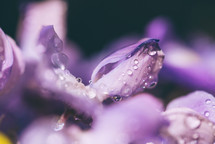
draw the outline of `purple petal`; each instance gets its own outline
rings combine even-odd
[[[3,94],[11,89],[15,84],[15,83],[24,70],[24,63],[22,59],[21,53],[19,49],[15,43],[10,37],[5,35],[3,31],[0,29],[0,69],[0,90],[1,90],[0,94]]]
[[[189,108],[197,112],[201,115],[205,117],[214,122],[215,122],[215,110],[214,112],[215,106],[215,100],[214,96],[210,94],[203,91],[196,91],[194,92],[182,97],[180,97],[172,101],[168,104],[167,109],[178,108],[182,107]]]
[[[171,25],[168,19],[164,17],[158,17],[154,19],[147,25],[146,30],[145,36],[148,37],[152,37],[158,39],[162,40],[160,41],[162,42],[167,39],[172,38],[170,37],[171,35]]]
[[[161,127],[167,124],[166,121],[163,120],[159,111],[157,111],[159,105],[163,105],[158,100],[150,95],[146,94],[140,94],[136,96],[117,105],[113,105],[105,109],[96,117],[92,125],[93,129],[84,134],[80,137],[80,143],[91,144],[125,144],[134,142],[139,141],[145,142],[149,138],[156,137]]]
[[[190,144],[198,144],[196,143],[203,144],[212,144],[215,140],[214,134],[215,132],[215,124],[210,121],[206,118],[200,115],[194,111],[190,109],[186,108],[172,108],[174,109],[167,110],[163,115],[170,121],[170,125],[165,129],[164,128],[161,132],[164,138],[166,143],[175,144],[183,143]]]
[[[129,46],[114,53],[106,58],[102,61],[100,63],[95,69],[93,73],[91,78],[92,82],[91,86],[101,93],[101,99],[105,99],[108,96],[112,96],[116,95],[123,96],[129,96],[134,94],[140,90],[141,86],[144,88],[150,88],[157,84],[157,76],[162,66],[164,55],[160,49],[158,45],[157,40],[153,39],[144,39],[133,45]]]
[[[26,60],[29,61],[37,61],[41,59],[41,55],[40,54],[42,50],[38,47],[37,46],[38,36],[43,25],[54,25],[55,28],[60,38],[64,40],[66,35],[66,24],[65,20],[66,18],[67,4],[63,1],[45,1],[43,2],[39,2],[31,3],[27,6],[25,11],[23,11],[27,13],[24,13],[19,25],[18,39],[23,50],[24,55]]]
[[[69,144],[71,140],[70,140],[65,131],[66,130],[56,131],[58,132],[54,131],[55,124],[54,126],[54,118],[49,117],[47,118],[39,119],[34,122],[26,129],[25,130],[22,135],[20,139],[20,142],[23,144]]]

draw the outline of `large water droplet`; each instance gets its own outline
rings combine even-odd
[[[205,111],[204,114],[206,117],[209,117],[210,114],[209,111]]]
[[[131,76],[133,73],[131,69],[128,69],[127,72],[127,74]]]
[[[191,129],[196,129],[200,126],[201,122],[197,117],[192,116],[188,116],[185,121],[187,126]]]
[[[211,103],[211,99],[206,99],[205,102],[206,104],[210,104]]]
[[[65,70],[67,62],[68,62],[68,58],[67,55],[66,55],[63,53],[54,53],[53,55],[52,53],[51,60],[51,61],[53,65],[55,68],[59,68],[63,70]]]

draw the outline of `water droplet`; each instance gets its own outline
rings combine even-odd
[[[54,53],[53,55],[52,53],[51,60],[51,61],[54,67],[59,68],[63,70],[65,70],[67,62],[68,62],[68,58],[67,55],[66,55],[62,53]]]
[[[138,64],[139,62],[136,58],[134,61],[134,64]]]
[[[206,117],[209,117],[210,113],[207,111],[205,111],[204,114]]]
[[[153,56],[157,54],[157,51],[153,51],[149,50],[148,53],[148,55]]]
[[[134,70],[137,70],[138,68],[137,64],[136,66],[135,64],[133,67]]]
[[[62,122],[59,120],[56,124],[55,128],[54,129],[55,131],[59,131],[62,130],[65,124],[66,123]]]
[[[211,106],[215,109],[215,105]]]
[[[122,88],[121,93],[121,95],[123,96],[127,96],[126,97],[131,95],[132,91],[132,89],[127,85],[126,85]]]
[[[147,70],[149,72],[152,70],[150,65],[149,67],[148,65]]]
[[[80,84],[82,81],[83,80],[79,77],[77,77],[76,79]]]
[[[132,70],[128,69],[127,72],[128,75],[132,75],[133,74]]]
[[[192,137],[194,139],[198,139],[199,138],[199,134],[198,133],[194,133]]]
[[[89,84],[92,84],[92,80],[89,80]]]
[[[210,104],[211,103],[211,99],[206,99],[205,102],[206,104]]]
[[[192,116],[188,116],[185,121],[187,126],[191,129],[196,129],[200,126],[201,122],[197,117]]]
[[[150,75],[148,78],[151,79],[154,77]]]
[[[157,84],[157,82],[155,80],[153,83],[152,81],[148,87],[149,88],[154,88]]]
[[[65,77],[61,74],[59,74],[58,76],[60,80],[63,80],[61,81],[65,80]]]
[[[96,97],[96,92],[92,89],[91,88],[88,92],[89,99],[90,97],[91,99]]]
[[[112,98],[114,102],[118,102],[122,100],[122,97],[120,96],[116,95],[112,97]]]

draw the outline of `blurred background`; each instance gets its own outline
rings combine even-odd
[[[189,38],[189,34],[193,32],[203,32],[215,38],[215,31],[214,6],[215,2],[195,1],[185,1],[187,0],[175,1],[169,0],[163,1],[141,0],[128,1],[122,0],[109,0],[105,1],[97,0],[67,0],[69,5],[67,19],[67,32],[68,38],[72,40],[80,46],[85,57],[88,57],[104,48],[108,44],[121,36],[134,34],[143,35],[146,24],[154,18],[158,16],[165,16],[171,21],[178,36],[185,40]],[[14,38],[16,33],[18,21],[21,12],[25,3],[32,2],[32,0],[2,0],[0,6],[0,26],[6,33]]]

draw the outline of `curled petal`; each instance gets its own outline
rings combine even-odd
[[[113,105],[109,107],[103,111],[97,117],[96,116],[92,126],[94,128],[80,136],[78,136],[80,140],[77,141],[81,144],[120,144],[126,144],[138,141],[146,142],[148,138],[156,137],[161,127],[167,124],[163,119],[159,111],[157,111],[157,104],[162,104],[158,100],[150,95],[146,94],[140,94],[117,105]]]
[[[16,81],[19,76],[23,73],[24,69],[24,63],[22,59],[21,53],[18,47],[15,43],[13,39],[8,36],[7,37],[1,29],[0,30],[0,90],[1,90],[0,94],[2,94],[10,90]]]
[[[197,112],[201,115],[205,117],[214,122],[215,122],[215,110],[214,112],[215,104],[215,100],[214,96],[210,94],[203,91],[196,91],[194,92],[182,97],[180,97],[174,100],[168,104],[167,109],[178,108],[182,107],[186,107],[191,109]]]
[[[118,51],[117,51],[100,62],[93,72],[91,79],[93,84],[91,86],[101,93],[101,99],[105,99],[108,96],[112,96],[117,95],[126,97],[134,94],[140,90],[141,86],[144,88],[150,88],[155,86],[157,82],[157,75],[161,68],[163,63],[164,55],[162,51],[158,45],[158,40],[154,39],[143,39],[137,43],[127,47]]]
[[[187,108],[177,108],[169,110],[168,110],[162,114],[170,121],[170,125],[167,128],[162,130],[162,134],[165,139],[165,142],[173,144],[179,144],[183,143],[190,144],[212,144],[215,140],[214,134],[215,132],[215,124],[210,121],[204,117],[192,110]]]
[[[18,39],[20,42],[21,47],[23,48],[23,52],[26,60],[29,61],[37,61],[41,59],[41,55],[40,54],[41,50],[40,48],[36,46],[38,40],[38,36],[43,25],[54,25],[56,30],[59,35],[63,40],[65,39],[66,31],[66,25],[65,21],[66,17],[67,6],[66,2],[62,1],[44,1],[42,2],[37,2],[28,4],[25,8],[26,8],[23,15],[19,25]]]

